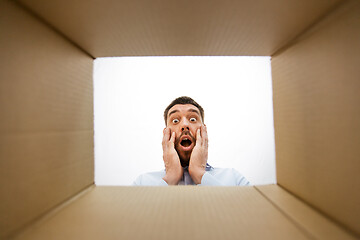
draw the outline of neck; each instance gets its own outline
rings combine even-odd
[[[187,161],[182,161],[180,160],[182,168],[183,167],[188,167],[189,165],[189,161],[185,162]]]

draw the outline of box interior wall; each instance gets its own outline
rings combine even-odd
[[[360,111],[360,88],[358,64],[360,60],[360,5],[358,1],[297,1],[293,3],[261,1],[259,5],[229,1],[191,2],[157,1],[153,6],[143,1],[119,1],[111,5],[80,1],[75,2],[26,0],[17,1],[0,0],[0,29],[1,68],[0,75],[0,178],[2,183],[0,190],[0,239],[16,235],[27,229],[24,239],[39,239],[51,236],[61,229],[69,234],[69,238],[83,237],[90,233],[90,237],[110,236],[103,231],[87,232],[86,228],[93,224],[90,218],[73,228],[68,225],[77,212],[85,218],[88,212],[101,217],[104,222],[116,221],[121,214],[129,214],[124,207],[133,204],[122,198],[128,196],[145,197],[156,206],[158,199],[152,196],[151,191],[157,192],[166,199],[181,198],[182,194],[189,196],[189,204],[213,195],[213,204],[228,202],[228,206],[218,207],[211,216],[221,216],[221,212],[228,212],[241,197],[253,202],[246,210],[240,210],[223,221],[231,221],[239,215],[246,215],[237,220],[239,225],[249,218],[249,225],[242,237],[255,237],[258,213],[265,212],[265,218],[280,219],[272,225],[264,223],[261,228],[275,238],[285,238],[290,234],[299,239],[360,236],[359,179]],[[272,55],[272,68],[276,157],[278,185],[223,190],[209,187],[199,191],[199,195],[190,193],[196,189],[171,188],[167,190],[141,188],[135,189],[93,187],[86,196],[75,201],[50,220],[35,224],[54,209],[94,183],[93,100],[92,66],[94,57],[115,56],[151,56],[186,55]],[[116,198],[122,203],[113,208],[119,215],[111,215],[111,209],[105,206]],[[229,224],[229,238],[238,235],[236,225]],[[179,215],[185,218],[190,216],[178,211],[178,215],[160,215],[172,219]],[[322,230],[324,226],[337,232],[331,235]],[[318,218],[322,220],[312,225],[306,223]],[[124,228],[116,236],[127,236]],[[146,213],[146,208],[139,207],[137,212]],[[309,214],[297,211],[305,207]],[[220,234],[216,227],[213,236]],[[211,219],[208,225],[216,224]],[[271,235],[278,228],[277,235]],[[289,226],[281,231],[281,226]]]

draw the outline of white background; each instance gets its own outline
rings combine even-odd
[[[209,139],[209,154],[208,163],[214,167],[229,167],[237,169],[253,184],[267,184],[276,183],[272,91],[270,57],[121,57],[117,58],[99,58],[95,60],[94,67],[95,162],[95,185],[130,185],[139,174],[146,172],[163,170],[162,151],[161,143],[162,139],[162,132],[165,125],[163,118],[163,111],[172,100],[180,96],[189,96],[199,103],[204,109]]]

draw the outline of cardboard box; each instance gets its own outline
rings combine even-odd
[[[216,0],[184,1],[167,0],[145,1],[58,1],[25,0],[17,1],[0,0],[0,181],[0,238],[33,239],[185,239],[263,239],[355,239],[360,237],[360,160],[360,73],[358,66],[360,59],[360,3],[356,1],[325,0],[225,1]],[[94,58],[109,56],[169,56],[174,55],[229,55],[272,56],[277,185],[242,187],[137,187],[94,187],[93,102],[92,65]]]

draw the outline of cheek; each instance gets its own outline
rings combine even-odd
[[[196,138],[197,130],[200,129],[201,125],[202,124],[197,124],[191,127],[193,128],[191,130],[193,131],[191,131],[194,137]]]
[[[179,137],[181,133],[181,131],[179,130],[181,130],[179,126],[172,126],[171,129],[173,131],[176,133],[176,137]]]

